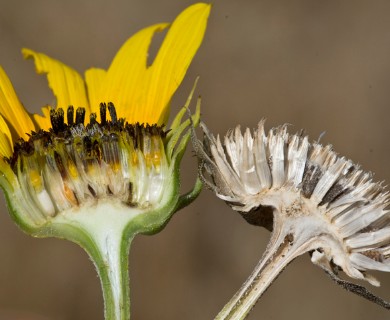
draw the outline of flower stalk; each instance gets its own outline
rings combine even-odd
[[[225,306],[215,319],[218,320],[241,320],[246,318],[257,302],[272,283],[293,260],[300,255],[308,251],[313,250],[312,244],[319,239],[314,234],[302,233],[293,225],[297,222],[302,223],[306,226],[315,221],[304,219],[291,223],[292,221],[283,222],[281,219],[276,219],[274,223],[274,231],[272,232],[270,241],[265,252],[250,276],[245,282],[239,290]]]
[[[102,257],[102,263],[100,264],[95,263],[95,265],[100,277],[105,304],[105,319],[122,320],[130,319],[130,295],[128,254],[132,239],[119,239],[115,235],[112,239],[109,235],[106,240],[108,244]]]
[[[128,254],[132,238],[128,238],[124,231],[122,226],[118,224],[107,221],[105,231],[97,234],[95,229],[93,232],[85,232],[88,240],[82,245],[89,255],[95,266],[100,279],[105,304],[104,309],[105,319],[112,320],[125,320],[130,319],[130,298]]]
[[[292,247],[287,239],[284,241],[277,241],[273,244],[271,243],[254,269],[252,273],[239,290],[225,306],[216,317],[215,320],[237,320],[245,319],[263,294],[276,278],[283,270],[291,260]],[[279,242],[279,247],[276,246]]]

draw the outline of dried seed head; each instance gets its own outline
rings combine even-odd
[[[289,134],[286,126],[271,129],[267,135],[264,130],[264,121],[261,121],[253,135],[248,128],[243,135],[239,127],[229,132],[222,142],[219,136],[215,138],[202,123],[204,138],[203,142],[198,141],[196,149],[200,162],[200,174],[207,185],[215,192],[217,196],[227,202],[233,209],[238,211],[251,223],[273,229],[275,234],[271,240],[270,247],[278,248],[277,242],[282,243],[287,236],[291,236],[293,240],[291,259],[305,252],[312,252],[312,261],[332,273],[336,272],[335,266],[339,267],[352,278],[364,279],[375,285],[379,285],[378,281],[365,272],[369,270],[390,271],[390,215],[387,209],[389,198],[381,183],[372,182],[370,174],[365,172],[349,160],[336,154],[330,146],[323,146],[318,143],[309,143],[308,137],[301,134]]]

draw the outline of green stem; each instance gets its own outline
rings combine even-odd
[[[134,217],[140,214],[136,212],[124,214],[121,207],[113,206],[109,204],[102,204],[93,210],[86,209],[84,213],[65,217],[59,217],[56,222],[49,229],[55,236],[62,237],[66,236],[67,239],[79,244],[88,254],[96,267],[101,283],[104,298],[105,320],[130,320],[130,306],[129,269],[128,257],[130,245],[135,233],[128,230],[128,226]]]
[[[130,320],[130,300],[128,252],[131,241],[122,240],[117,234],[112,233],[107,235],[105,239],[105,244],[99,248],[100,254],[98,259],[91,256],[95,263],[101,282],[105,305],[105,320]]]

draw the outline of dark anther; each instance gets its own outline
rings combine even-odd
[[[85,116],[85,108],[79,107],[78,109],[77,107],[76,114],[76,124],[84,124]]]
[[[55,152],[54,150],[54,158],[58,169],[60,173],[62,178],[64,179],[66,176],[66,171],[61,157],[56,150]]]
[[[83,139],[84,148],[87,155],[88,156],[90,157],[92,152],[92,142],[90,137],[89,136],[85,136]]]
[[[101,125],[105,125],[106,123],[106,104],[104,103],[100,103],[100,111]]]
[[[57,113],[58,121],[60,128],[61,131],[65,130],[64,129],[64,112],[62,108],[58,108]]]
[[[100,163],[102,159],[102,151],[100,146],[97,140],[95,140],[93,144],[93,148],[94,156],[98,161]]]
[[[107,120],[107,103],[100,103],[100,115],[101,123],[97,122],[97,116],[95,113],[90,115],[89,124],[84,126],[86,110],[82,107],[75,110],[73,106],[69,106],[66,110],[59,108],[50,110],[50,119],[52,127],[48,132],[41,129],[36,132],[32,131],[28,136],[27,140],[21,139],[15,142],[14,151],[11,157],[5,159],[11,166],[15,173],[17,170],[17,165],[19,156],[28,156],[36,153],[45,156],[48,152],[52,152],[56,146],[65,146],[67,151],[73,153],[76,149],[85,153],[86,158],[84,163],[103,160],[109,163],[119,163],[119,141],[123,139],[129,142],[131,141],[136,149],[142,149],[144,136],[159,136],[164,139],[168,131],[165,131],[163,126],[135,123],[130,124],[123,118],[117,118],[116,110],[112,103],[108,104],[111,120]],[[67,173],[66,169],[69,158],[61,152],[55,156],[56,160],[53,165],[58,167],[62,174]],[[335,201],[342,193],[339,194],[337,188],[331,188],[332,191],[324,198],[328,199],[331,195],[337,197],[330,201]],[[305,174],[310,181],[313,180],[313,175],[306,167]],[[64,122],[64,113],[66,113],[67,122]],[[97,137],[95,132],[104,133]],[[90,130],[92,125],[97,130]],[[35,150],[37,144],[41,147]],[[314,183],[309,183],[310,186],[314,186]],[[313,192],[311,188],[307,193]],[[62,166],[66,168],[63,171]],[[61,165],[61,158],[63,162]]]
[[[90,124],[91,126],[97,123],[96,119],[97,117],[96,113],[91,113],[90,116]]]
[[[125,119],[123,118],[119,118],[118,121],[119,127],[122,128],[124,127],[125,123]]]
[[[110,115],[112,123],[116,124],[115,123],[117,122],[117,116],[115,107],[113,103],[111,102],[108,103],[108,108]]]
[[[50,109],[50,119],[53,130],[56,131],[55,128],[56,130],[56,113],[54,109]]]
[[[69,106],[67,110],[67,122],[69,126],[72,126],[74,123],[74,108],[73,106]]]
[[[158,129],[157,125],[153,125],[152,127],[151,125],[151,130],[150,131],[152,135],[158,135]]]
[[[29,141],[20,140],[18,142],[20,146],[19,152],[24,155],[26,155],[28,156],[33,154],[35,150],[34,147],[33,143],[30,139]]]
[[[62,108],[60,108],[56,111],[53,109],[50,110],[50,118],[52,126],[54,133],[62,132],[64,129],[64,112]]]

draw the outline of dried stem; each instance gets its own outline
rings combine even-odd
[[[216,317],[215,320],[240,320],[246,318],[256,303],[266,290],[284,269],[287,265],[304,252],[310,251],[310,241],[306,242],[305,238],[296,239],[289,226],[289,223],[283,224],[279,221],[274,224],[274,230],[272,234],[271,239],[266,251],[250,276],[239,290]]]

